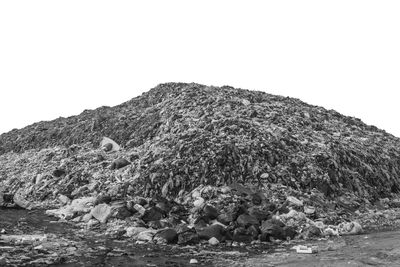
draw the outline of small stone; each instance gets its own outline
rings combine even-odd
[[[191,259],[189,263],[192,264],[198,264],[199,262],[195,259]]]
[[[218,245],[220,243],[218,239],[214,237],[213,237],[209,239],[208,242],[210,245]]]

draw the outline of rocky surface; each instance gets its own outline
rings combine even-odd
[[[322,238],[361,233],[366,230],[398,226],[400,155],[400,139],[355,119],[293,99],[229,87],[211,87],[195,84],[182,84],[170,83],[160,85],[146,93],[116,107],[104,107],[72,117],[37,123],[20,130],[14,130],[0,136],[0,206],[30,209],[47,209],[46,213],[62,221],[70,221],[88,231],[106,230],[106,235],[117,238],[128,238],[136,243],[193,245],[206,244],[215,247],[222,245],[236,247],[245,244],[274,244],[292,240]]]

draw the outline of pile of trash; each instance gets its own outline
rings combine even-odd
[[[0,136],[0,206],[17,206],[28,209],[48,209],[48,214],[84,225],[88,229],[105,224],[123,234],[141,241],[160,240],[177,242],[182,244],[204,240],[213,244],[229,240],[240,243],[291,239],[298,235],[305,238],[360,233],[362,226],[354,219],[354,214],[366,214],[384,199],[394,204],[400,190],[400,139],[374,127],[366,125],[356,118],[346,117],[334,111],[309,105],[299,100],[225,86],[221,88],[196,84],[170,83],[162,84],[138,97],[115,107],[104,107],[94,110],[88,110],[77,116],[37,123],[20,130],[14,130]]]

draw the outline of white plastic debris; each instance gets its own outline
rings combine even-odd
[[[300,245],[293,247],[294,251],[295,249],[297,253],[302,254],[313,254],[318,252],[318,247],[316,246],[309,246]]]
[[[190,264],[198,264],[198,261],[195,259],[191,259],[190,262]]]

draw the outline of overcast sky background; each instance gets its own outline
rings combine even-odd
[[[25,126],[34,122],[79,114],[85,109],[93,109],[103,105],[112,106],[122,103],[163,82],[193,82],[218,86],[227,85],[298,98],[308,103],[334,109],[343,114],[360,118],[366,123],[374,125],[400,137],[400,109],[398,93],[400,88],[400,1],[264,1],[205,0],[199,1],[150,1],[72,1],[52,1],[0,1],[0,133]]]

